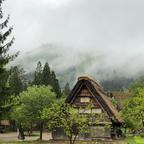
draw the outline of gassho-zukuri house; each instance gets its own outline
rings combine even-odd
[[[83,134],[77,138],[80,139],[110,139],[120,137],[122,133],[121,134],[120,128],[124,122],[117,110],[113,105],[105,93],[104,94],[103,88],[98,82],[91,78],[86,76],[83,76],[79,77],[77,82],[69,95],[66,100],[66,103],[68,103],[75,106],[78,110],[80,108],[85,109],[85,107],[90,103],[88,102],[92,102],[94,106],[91,110],[91,112],[98,113],[104,113],[105,117],[105,121],[108,123],[109,127],[104,125],[106,124],[102,122],[100,124],[91,126],[89,127],[90,129],[90,133],[88,134]],[[67,139],[67,137],[64,133],[64,130],[61,128],[57,128],[52,134],[53,139],[58,140],[62,140]],[[85,111],[85,113],[89,113],[89,111]],[[95,129],[98,127],[99,127],[97,130]]]

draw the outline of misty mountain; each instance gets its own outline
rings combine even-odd
[[[25,53],[19,55],[19,56],[15,61],[10,64],[10,66],[15,65],[17,65],[24,68],[27,72],[29,76],[29,79],[33,79],[33,73],[36,67],[38,61],[42,61],[43,66],[46,61],[50,64],[51,69],[55,71],[58,78],[60,82],[62,89],[67,81],[68,82],[69,82],[71,86],[74,84],[78,76],[83,75],[88,75],[94,78],[99,81],[101,81],[102,84],[105,88],[107,90],[111,89],[111,88],[107,86],[111,84],[113,80],[113,85],[120,85],[114,90],[122,89],[123,87],[128,88],[129,83],[133,81],[132,78],[135,78],[143,74],[142,71],[134,72],[136,73],[128,72],[129,68],[125,62],[125,64],[121,64],[121,63],[117,61],[117,65],[112,65],[115,63],[112,58],[114,56],[106,51],[102,51],[92,52],[92,50],[88,51],[82,50],[84,51],[78,51],[77,49],[69,48],[71,47],[55,44],[46,44],[41,46],[36,49],[31,50]]]

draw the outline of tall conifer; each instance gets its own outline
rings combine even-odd
[[[70,89],[69,83],[67,82],[64,88],[64,91],[63,91],[66,96],[68,96],[69,95],[71,90]]]
[[[52,71],[51,76],[51,85],[53,88],[53,89],[57,96],[57,98],[60,98],[61,96],[61,90],[59,84],[58,79],[57,79],[54,71]]]
[[[12,68],[11,69],[11,73],[9,79],[9,83],[11,91],[11,94],[14,95],[20,95],[18,94],[24,90],[26,90],[28,83],[27,81],[25,72],[23,68],[18,68],[20,67],[16,66]]]
[[[40,61],[37,63],[37,67],[34,75],[34,80],[32,84],[35,85],[41,85],[42,83],[42,65]]]
[[[7,94],[8,96],[7,91],[8,93],[8,82],[7,84],[9,73],[6,69],[5,67],[6,65],[7,64],[15,58],[18,54],[19,53],[17,53],[13,55],[11,55],[8,53],[9,49],[13,43],[14,42],[14,38],[13,38],[9,41],[7,40],[11,33],[13,29],[12,27],[8,27],[9,17],[9,15],[4,21],[3,19],[2,4],[4,0],[0,0],[0,115],[2,112],[1,106],[2,104],[6,99]]]
[[[49,64],[46,62],[43,69],[42,74],[42,84],[46,86],[49,85],[51,85],[51,74]]]

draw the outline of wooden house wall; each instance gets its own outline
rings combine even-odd
[[[71,103],[77,107],[75,108],[84,108],[90,104],[91,102],[94,106],[93,109],[95,109],[99,110],[100,108],[101,112],[101,113],[105,113],[105,116],[103,121],[106,120],[104,121],[110,122],[111,121],[109,117],[102,107],[103,106],[100,106],[99,102],[95,99],[94,98],[91,93],[86,86],[83,86],[78,94],[73,101],[73,103]],[[90,98],[90,102],[81,102],[81,98]]]
[[[86,86],[83,86],[77,97],[75,98],[72,104],[76,105],[78,107],[85,107],[90,103],[88,102],[81,102],[81,98],[90,98],[90,102],[92,102],[92,104],[93,104],[95,108],[101,108],[98,102],[94,100],[92,95],[89,91]]]

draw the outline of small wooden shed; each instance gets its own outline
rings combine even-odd
[[[4,126],[10,126],[10,124],[9,120],[1,120],[1,123],[0,124]]]
[[[126,101],[130,99],[131,97],[130,92],[124,91],[120,92],[122,91],[112,91],[112,93],[111,91],[109,95],[112,99],[113,97],[117,102],[117,109],[119,112],[122,108],[125,102]]]

